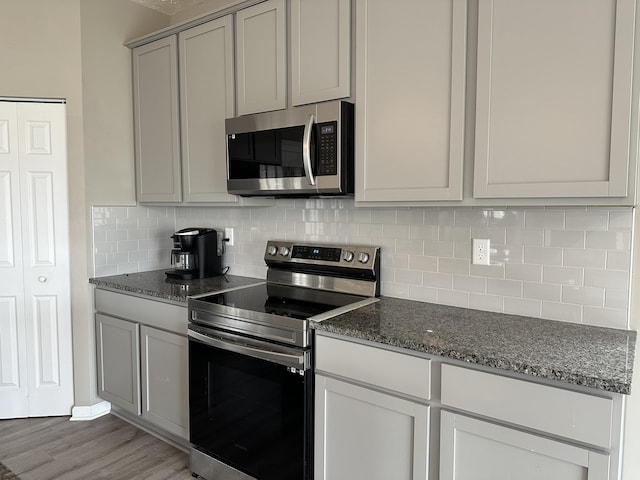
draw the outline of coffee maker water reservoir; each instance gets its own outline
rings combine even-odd
[[[222,261],[222,255],[224,251],[224,243],[223,232],[213,229],[192,227],[177,231],[172,236],[174,247],[171,253],[171,263],[175,268],[166,272],[167,277],[181,280],[200,279],[223,274]]]

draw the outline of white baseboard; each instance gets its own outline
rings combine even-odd
[[[84,406],[74,406],[72,409],[72,415],[69,421],[89,421],[107,414],[110,413],[111,408],[111,404],[106,401],[99,401],[101,402],[92,405]]]

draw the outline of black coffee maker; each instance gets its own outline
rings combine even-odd
[[[171,252],[171,263],[175,268],[166,272],[167,278],[186,280],[206,278],[222,274],[222,256],[224,252],[224,245],[223,232],[214,229],[193,227],[183,229],[176,232],[171,237],[174,243],[174,248]]]

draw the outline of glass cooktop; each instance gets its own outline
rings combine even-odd
[[[344,306],[361,301],[368,297],[316,290],[307,288],[286,286],[270,284],[262,284],[255,286],[237,289],[223,293],[196,298],[200,301],[241,310],[282,316],[300,319],[306,319],[329,311]]]

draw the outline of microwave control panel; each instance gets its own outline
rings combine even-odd
[[[331,122],[321,123],[317,124],[318,144],[317,175],[337,175],[337,163],[338,153],[337,149],[338,141],[337,122]]]

